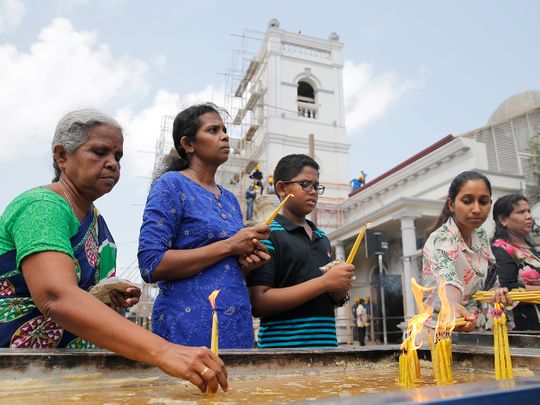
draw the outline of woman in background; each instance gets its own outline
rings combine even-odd
[[[509,289],[522,288],[531,291],[540,291],[540,254],[535,248],[531,235],[533,220],[528,201],[524,196],[517,194],[509,194],[498,199],[494,205],[493,212],[493,218],[496,224],[495,231],[492,241],[492,250],[496,259],[498,274],[498,278],[500,285]],[[540,326],[537,305],[533,304],[519,303],[513,310],[515,330],[540,330]]]

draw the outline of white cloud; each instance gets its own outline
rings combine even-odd
[[[125,138],[124,145],[124,155],[126,156],[124,164],[126,171],[131,172],[139,176],[151,176],[154,162],[154,154],[156,150],[156,143],[161,134],[161,127],[165,116],[173,117],[184,108],[196,103],[209,102],[214,102],[219,105],[224,98],[224,87],[217,89],[208,84],[203,90],[183,95],[175,94],[163,89],[158,91],[151,106],[141,111],[135,111],[129,108],[122,108],[115,117],[124,129]],[[169,130],[164,133],[166,145],[172,146],[171,134]]]
[[[388,71],[380,73],[375,73],[372,65],[366,63],[356,64],[350,61],[346,61],[344,67],[344,93],[346,109],[346,116],[347,130],[352,131],[362,128],[369,123],[382,117],[387,112],[391,105],[398,101],[404,94],[420,86],[419,82],[409,79],[400,79],[396,72]]]
[[[126,0],[55,0],[57,12],[68,12],[75,8],[90,6],[94,8],[99,7],[100,11],[105,10],[113,10],[117,8],[126,3]]]
[[[0,0],[0,33],[5,33],[13,31],[21,22],[26,12],[26,6],[22,0]]]
[[[115,108],[139,101],[148,94],[149,86],[146,76],[149,68],[148,64],[127,56],[114,56],[108,44],[99,41],[96,33],[75,30],[70,21],[62,18],[57,18],[40,32],[37,40],[31,46],[29,52],[23,52],[8,44],[0,45],[0,119],[0,158],[13,156],[24,147],[26,153],[43,152],[43,148],[51,139],[56,123],[63,113],[76,108],[88,106],[103,109],[108,112]]]

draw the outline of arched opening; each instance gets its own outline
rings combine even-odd
[[[311,103],[315,103],[315,92],[312,86],[308,83],[304,81],[299,81],[297,91],[297,100],[302,102]]]
[[[303,80],[298,81],[297,92],[298,116],[315,119],[318,115],[318,113],[315,101],[315,89],[311,84]]]

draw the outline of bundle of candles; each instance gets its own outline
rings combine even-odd
[[[407,336],[400,347],[401,351],[399,358],[399,383],[400,383],[408,387],[418,382],[420,378],[420,369],[417,352],[418,346],[415,345],[415,341],[416,333],[418,318],[422,314],[418,314],[411,318],[408,325]],[[420,321],[420,326],[424,322]]]
[[[513,378],[513,371],[509,347],[508,332],[506,324],[506,316],[500,304],[496,303],[493,314],[494,316],[494,325],[493,329],[494,335],[494,346],[495,368],[496,380],[509,379]]]
[[[424,324],[431,316],[433,311],[431,307],[423,304],[423,298],[424,292],[432,291],[434,287],[428,288],[419,285],[413,277],[411,281],[412,290],[419,313],[411,318],[408,323],[406,337],[400,348],[401,352],[399,359],[399,383],[408,387],[418,382],[420,378],[420,369],[417,352],[417,349],[421,347],[423,343],[416,344],[416,337],[422,331]]]
[[[514,301],[536,304],[540,304],[540,291],[529,291],[522,289],[516,289],[509,291],[508,296]],[[479,291],[472,296],[473,300],[478,301],[485,303],[491,303],[495,291]]]
[[[445,283],[439,281],[438,286],[438,293],[441,304],[441,308],[438,315],[436,327],[430,335],[430,347],[434,376],[435,380],[438,385],[453,383],[452,360],[452,349],[451,334],[456,325],[456,321],[453,307],[449,302],[445,290]]]
[[[439,331],[435,333],[435,338],[430,333],[430,349],[431,353],[434,376],[436,383],[440,385],[443,384],[448,384],[452,383],[453,379],[452,365],[451,332],[447,331],[443,332]]]

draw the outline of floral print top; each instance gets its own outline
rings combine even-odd
[[[450,218],[430,235],[423,248],[423,274],[425,279],[433,281],[440,279],[446,284],[458,288],[462,294],[462,305],[472,313],[479,307],[477,303],[471,299],[475,292],[483,289],[489,265],[493,259],[486,231],[480,228],[473,232],[471,236],[471,247],[467,246],[454,220]]]

